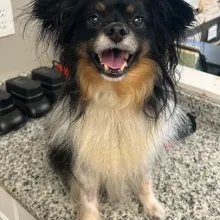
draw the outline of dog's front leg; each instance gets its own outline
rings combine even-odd
[[[80,204],[79,211],[78,220],[101,220],[101,218],[99,210],[99,203],[98,205],[99,197],[98,199],[99,193],[99,182],[97,178],[93,175],[91,175],[82,171],[76,175],[76,176],[80,184],[77,188],[78,188],[79,192],[79,200]]]
[[[149,176],[147,175],[143,177],[140,188],[139,195],[139,199],[141,203],[143,206],[144,212],[151,215],[152,216],[162,219],[165,219],[165,211],[163,207],[157,199],[154,194],[153,189],[152,182]]]

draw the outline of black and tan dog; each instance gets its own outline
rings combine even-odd
[[[164,210],[154,195],[150,178],[150,170],[155,157],[165,143],[173,142],[177,136],[177,130],[184,130],[188,120],[176,104],[175,85],[175,68],[177,64],[178,56],[175,45],[179,43],[194,18],[193,9],[182,0],[40,0],[34,0],[30,6],[31,19],[37,20],[39,25],[39,37],[46,42],[53,45],[55,52],[59,54],[62,62],[70,70],[70,77],[65,86],[53,114],[51,130],[50,159],[55,169],[68,178],[73,197],[78,199],[80,205],[79,220],[100,220],[99,197],[100,187],[104,186],[110,198],[123,198],[129,195],[129,191],[137,194],[145,212],[160,218],[164,218]]]

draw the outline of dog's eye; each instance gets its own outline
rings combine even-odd
[[[94,16],[90,16],[88,20],[88,24],[91,26],[97,26],[100,22],[99,18],[97,16],[93,15]]]
[[[141,17],[135,17],[133,21],[134,25],[139,28],[143,26],[144,22],[144,19]]]

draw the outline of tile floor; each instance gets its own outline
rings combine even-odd
[[[0,220],[35,220],[26,210],[3,189],[0,186]]]

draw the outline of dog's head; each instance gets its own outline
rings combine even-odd
[[[193,18],[193,12],[189,5],[182,0],[93,0],[89,1],[83,0],[33,0],[33,17],[40,21],[42,30],[41,36],[48,36],[50,40],[54,41],[55,49],[60,48],[63,50],[68,49],[68,51],[72,50],[72,56],[84,56],[89,58],[97,68],[98,72],[108,80],[115,79],[120,80],[139,59],[142,56],[156,56],[163,59],[167,52],[173,49],[173,44],[183,35],[186,28],[191,22]]]
[[[96,74],[108,81],[122,81],[139,62],[143,62],[143,58],[150,59],[157,63],[160,69],[160,75],[155,85],[164,84],[158,87],[164,88],[161,90],[169,90],[168,87],[172,87],[172,72],[177,62],[177,53],[174,44],[179,42],[180,38],[184,36],[185,31],[195,17],[192,9],[184,0],[84,0],[33,0],[31,7],[32,8],[31,17],[40,21],[41,30],[40,37],[49,42],[53,42],[54,49],[60,53],[63,60],[70,69],[71,72],[75,67],[76,63],[81,59],[87,60],[86,65],[90,65],[96,69]]]

